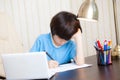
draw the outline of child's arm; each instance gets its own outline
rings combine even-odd
[[[77,33],[73,35],[74,40],[75,38],[76,46],[76,55],[75,60],[76,64],[80,65],[85,63],[84,55],[83,50],[82,39],[82,35],[80,30],[79,28]]]

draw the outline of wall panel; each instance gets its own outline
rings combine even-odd
[[[11,16],[13,20],[17,31],[22,40],[25,51],[29,51],[29,50],[32,46],[35,40],[39,34],[48,33],[50,30],[49,26],[51,18],[57,13],[60,11],[69,11],[75,13],[77,16],[77,13],[79,9],[80,6],[84,0],[0,0],[0,11],[3,12],[4,12]],[[83,47],[85,55],[86,56],[88,56],[96,54],[93,46],[95,41],[98,39],[102,42],[105,40],[103,39],[111,39],[113,44],[112,43],[112,47],[114,47],[116,43],[114,24],[113,9],[112,0],[95,0],[98,6],[99,12],[99,20],[97,23],[82,21],[80,21],[81,25],[83,29]],[[120,20],[120,16],[118,19]],[[120,11],[118,12],[119,14],[120,12]]]

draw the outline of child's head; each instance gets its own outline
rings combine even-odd
[[[73,35],[78,31],[78,29],[79,27],[82,33],[82,28],[81,28],[79,20],[78,21],[77,16],[69,12],[63,11],[61,12],[60,12],[53,17],[51,21],[50,25],[52,36],[56,35],[60,37],[62,39],[66,40],[66,41],[70,40]]]

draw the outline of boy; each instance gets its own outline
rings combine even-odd
[[[58,66],[60,64],[64,64],[70,62],[71,59],[74,59],[75,63],[78,65],[84,64],[84,58],[82,46],[82,37],[81,32],[82,34],[82,29],[80,25],[79,20],[78,21],[77,16],[69,12],[63,11],[61,12],[60,12],[53,17],[50,24],[51,33],[46,34],[42,34],[38,37],[30,51],[33,52],[45,51],[47,52],[49,56],[48,57],[48,62],[49,68],[54,68]],[[73,37],[74,41],[71,40]],[[50,57],[51,55],[52,59]]]

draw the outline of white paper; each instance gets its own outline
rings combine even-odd
[[[51,76],[58,72],[62,72],[75,69],[87,67],[92,66],[92,64],[87,64],[79,65],[81,66],[74,64],[76,63],[67,63],[69,64],[64,64],[59,66],[59,67],[52,69],[50,69],[50,71],[49,75],[51,75]]]

